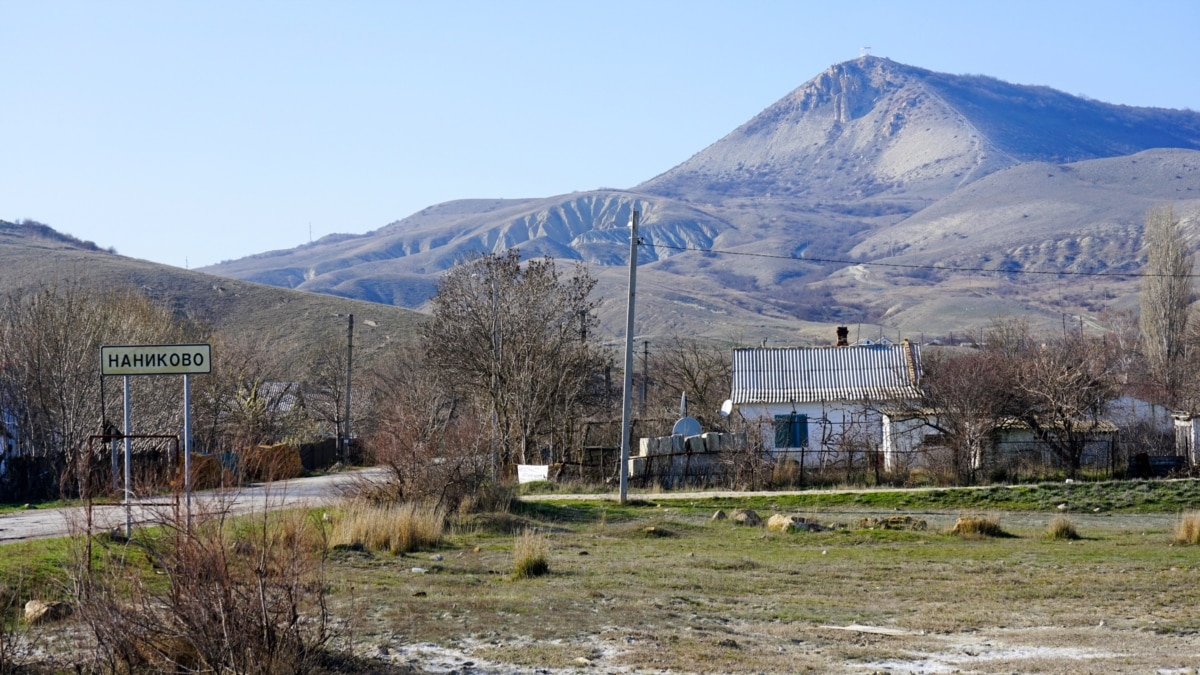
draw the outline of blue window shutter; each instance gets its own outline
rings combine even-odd
[[[801,414],[774,415],[775,448],[791,448],[806,447],[808,443],[808,434],[807,415]]]
[[[802,414],[796,414],[792,416],[791,433],[791,438],[793,442],[793,447],[808,447],[808,433],[807,416]]]

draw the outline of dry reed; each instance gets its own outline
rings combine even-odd
[[[549,566],[547,558],[547,546],[545,538],[534,530],[528,528],[516,541],[514,547],[514,577],[518,579],[531,578],[549,573]]]
[[[1046,536],[1053,540],[1076,540],[1080,539],[1080,535],[1071,520],[1062,516],[1057,516],[1050,521],[1047,527]]]
[[[1177,525],[1175,530],[1173,542],[1177,544],[1195,545],[1200,544],[1200,511],[1191,511],[1182,514],[1180,521]]]
[[[351,506],[341,515],[335,518],[330,538],[331,544],[335,546],[359,546],[371,551],[386,551],[396,554],[436,547],[441,541],[444,533],[446,518],[444,509],[428,504],[406,503],[386,506],[360,505]]]

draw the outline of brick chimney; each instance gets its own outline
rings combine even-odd
[[[836,346],[840,347],[849,346],[848,337],[849,329],[845,326],[837,326],[837,339]]]

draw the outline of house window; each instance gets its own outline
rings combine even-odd
[[[808,446],[807,415],[794,413],[786,415],[776,415],[774,418],[775,448],[796,448]]]

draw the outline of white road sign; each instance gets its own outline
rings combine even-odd
[[[101,375],[164,375],[207,374],[211,372],[211,344],[191,344],[187,345],[144,345],[122,346],[101,346]]]

